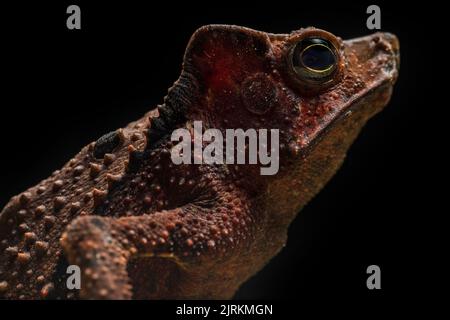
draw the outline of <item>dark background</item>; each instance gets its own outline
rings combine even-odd
[[[39,182],[60,167],[84,146],[104,134],[138,118],[162,101],[168,89],[179,75],[183,53],[190,36],[200,26],[212,23],[235,24],[274,33],[286,33],[302,27],[313,26],[327,30],[345,39],[372,33],[366,27],[366,7],[372,3],[344,4],[339,1],[329,4],[317,1],[276,1],[270,4],[235,2],[188,4],[122,1],[117,3],[92,1],[63,1],[53,4],[20,4],[2,7],[2,72],[1,135],[0,207],[4,206],[10,197]],[[396,7],[378,2],[382,13],[382,30],[394,33],[399,37],[401,45],[401,72],[390,104],[384,111],[369,122],[349,152],[343,167],[321,192],[298,216],[289,229],[289,240],[285,249],[237,292],[236,299],[302,299],[306,297],[316,297],[325,301],[379,301],[395,299],[407,292],[411,244],[407,231],[415,204],[411,160],[413,123],[421,97],[417,82],[418,72],[415,62],[419,52],[415,50],[416,39],[423,37],[421,28],[415,28],[415,17],[409,6]],[[71,4],[81,5],[82,30],[66,30],[66,7]],[[369,291],[366,287],[366,267],[372,264],[380,265],[382,291]]]

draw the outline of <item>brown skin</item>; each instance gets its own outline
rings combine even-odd
[[[241,284],[263,267],[285,245],[288,226],[298,212],[327,182],[340,166],[348,149],[368,119],[379,111],[388,103],[397,74],[399,47],[395,36],[381,33],[345,42],[331,34],[314,28],[301,29],[290,34],[276,35],[234,26],[205,26],[194,34],[187,48],[180,78],[170,90],[164,104],[141,119],[87,146],[61,169],[36,186],[12,198],[0,214],[0,296],[7,299],[66,298],[144,299],[173,298],[231,298]],[[274,176],[261,176],[259,165],[174,165],[170,158],[170,135],[175,128],[191,127],[193,120],[202,120],[204,127],[224,130],[228,128],[275,128],[280,130],[280,171]],[[293,70],[289,58],[292,47],[301,40],[311,36],[324,38],[335,46],[338,54],[337,70],[327,84],[313,84],[302,81]],[[68,291],[65,286],[67,264],[79,264],[82,274],[82,291]]]

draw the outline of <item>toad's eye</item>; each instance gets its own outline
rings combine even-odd
[[[332,77],[337,68],[338,59],[335,47],[327,40],[319,38],[307,38],[297,43],[293,49],[291,57],[292,66],[295,72],[300,78],[302,80],[307,82],[320,84],[329,81]]]

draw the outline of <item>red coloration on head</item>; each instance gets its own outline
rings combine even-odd
[[[261,68],[261,64],[265,62],[262,58],[251,54],[247,47],[253,44],[248,43],[248,39],[237,34],[235,35],[231,34],[229,38],[221,39],[220,33],[214,34],[210,37],[200,40],[203,41],[198,49],[196,49],[193,57],[198,67],[198,71],[207,86],[214,92],[219,92],[222,90],[232,90],[243,78]]]

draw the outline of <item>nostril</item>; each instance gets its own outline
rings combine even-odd
[[[398,38],[393,34],[386,32],[382,33],[377,33],[372,35],[371,42],[372,53],[375,57],[376,52],[381,52],[385,54],[385,60],[388,56],[389,61],[386,65],[390,71],[398,71],[400,63],[400,47]]]
[[[383,36],[385,40],[389,43],[392,50],[397,53],[398,51],[399,53],[399,41],[397,37],[393,34],[389,33],[385,32],[387,33],[383,33]]]
[[[383,36],[383,40],[382,42],[387,49],[396,55],[399,55],[400,47],[398,38],[393,34],[389,33],[383,33],[382,36]]]
[[[372,42],[375,44],[379,43],[380,39],[380,36],[378,34],[374,35],[374,37],[372,38]]]
[[[400,46],[398,38],[393,34],[389,33],[383,33],[383,37],[386,43],[388,44],[389,48],[393,55],[395,60],[396,69],[399,70],[400,62]]]

